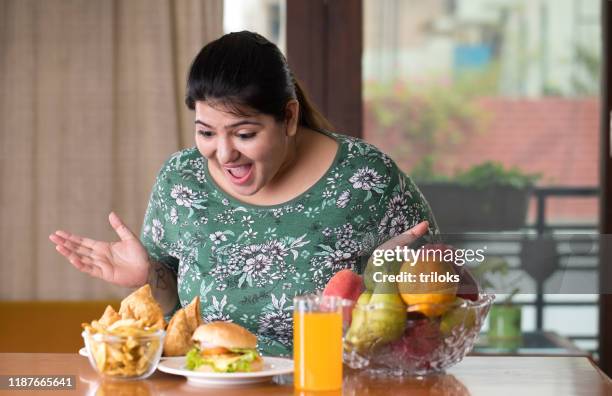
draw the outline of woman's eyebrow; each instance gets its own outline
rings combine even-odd
[[[235,123],[229,125],[225,127],[225,129],[229,129],[244,125],[252,125],[263,126],[263,124],[259,122],[252,120],[242,120]],[[209,128],[214,129],[213,127],[200,120],[195,120],[195,124],[200,124],[205,127]]]

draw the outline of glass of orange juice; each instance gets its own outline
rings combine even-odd
[[[342,388],[342,344],[343,326],[342,311],[347,302],[342,298],[312,294],[294,297],[294,328],[293,332],[294,342],[294,386],[296,390],[312,391],[335,390]]]

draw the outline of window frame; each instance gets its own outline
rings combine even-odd
[[[612,8],[609,0],[602,0],[602,55],[603,60],[602,64],[600,134],[601,132],[600,173],[601,194],[600,199],[600,231],[601,235],[612,234],[612,150],[610,133],[611,103],[612,82],[610,44],[612,37],[612,30],[609,25]],[[600,281],[599,326],[599,366],[608,376],[612,376],[612,294],[604,294],[603,291],[610,287],[604,283],[612,281],[612,246],[602,243],[599,250],[599,277]],[[605,242],[605,237],[601,240]]]
[[[363,38],[362,0],[287,0],[287,58],[291,69],[298,80],[302,83],[315,106],[325,115],[334,126],[336,131],[350,136],[363,137],[362,94],[362,70],[361,65]]]

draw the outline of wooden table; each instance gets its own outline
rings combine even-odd
[[[345,370],[344,391],[309,394],[315,396],[364,395],[449,395],[453,396],[502,395],[522,396],[535,395],[541,396],[550,395],[612,395],[612,381],[585,357],[516,357],[468,356],[462,362],[448,370],[447,374],[417,379],[372,379],[349,369]],[[244,388],[195,388],[187,384],[185,378],[157,372],[147,380],[127,382],[114,382],[104,381],[94,372],[86,358],[75,354],[58,354],[2,353],[0,357],[0,375],[74,375],[77,381],[75,390],[37,392],[44,394],[89,395],[150,395],[191,394],[228,396],[241,395],[278,395],[307,396],[307,393],[294,392],[290,376],[276,378],[277,383],[268,383]],[[11,394],[22,395],[36,393],[27,391],[11,392]],[[6,390],[0,394],[10,394]]]
[[[481,334],[477,340],[473,350],[470,354],[475,356],[494,355],[533,355],[546,356],[572,356],[591,357],[590,353],[578,348],[568,339],[550,331],[535,331],[533,332],[523,332],[521,338],[515,342],[496,342],[488,339],[487,334]]]

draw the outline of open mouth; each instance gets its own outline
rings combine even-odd
[[[229,176],[230,180],[235,184],[242,184],[246,183],[249,179],[252,173],[253,165],[251,164],[243,164],[245,165],[235,166],[230,168],[225,166],[224,168]]]

